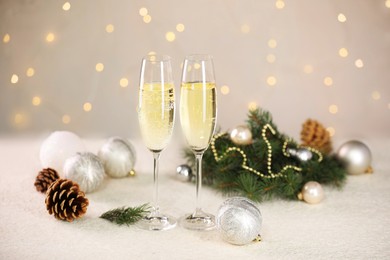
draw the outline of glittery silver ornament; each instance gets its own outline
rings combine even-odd
[[[252,143],[252,134],[250,129],[245,125],[240,125],[230,131],[230,138],[234,144],[235,143],[237,145],[247,145]]]
[[[67,159],[65,162],[63,171],[66,179],[69,179],[79,184],[81,190],[86,193],[91,192],[95,190],[102,184],[105,174],[103,165],[99,157],[89,152],[84,153],[79,153],[76,155]]]
[[[190,167],[187,165],[179,165],[176,170],[177,174],[177,178],[182,181],[185,182],[187,182],[191,181],[194,176],[193,175],[191,167]]]
[[[262,221],[262,216],[260,211],[252,201],[246,198],[240,197],[233,197],[226,200],[219,208],[216,220],[217,224],[217,228],[222,238],[229,243],[237,245],[244,245],[249,243],[258,237],[261,229]]]
[[[312,160],[313,155],[311,151],[305,148],[302,147],[297,149],[292,148],[288,148],[287,151],[289,154],[293,156],[298,158],[301,161],[305,162],[310,160],[311,158]]]
[[[136,153],[134,148],[132,144],[127,140],[123,138],[117,137],[112,137],[105,142],[98,152],[98,156],[102,161],[106,174],[111,177],[118,178],[127,177],[125,176],[133,175],[134,171],[133,171],[136,160]]]
[[[301,192],[301,196],[300,198],[304,200],[306,202],[310,204],[316,204],[322,201],[324,197],[324,192],[322,187],[321,184],[315,181],[308,181],[303,187]]]
[[[345,143],[338,149],[337,153],[337,157],[345,163],[346,167],[347,173],[354,175],[361,174],[369,170],[371,163],[372,157],[370,149],[363,143],[359,141],[353,140]]]

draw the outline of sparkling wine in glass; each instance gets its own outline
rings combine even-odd
[[[216,87],[212,57],[209,55],[191,55],[186,57],[183,65],[182,76],[180,102],[180,119],[183,132],[186,140],[196,159],[196,204],[195,211],[180,218],[180,225],[188,229],[201,230],[209,230],[215,228],[215,217],[211,214],[204,212],[201,207],[202,171],[202,158],[203,154],[208,147],[214,132],[215,128],[217,114],[216,95]]]
[[[158,170],[160,154],[167,145],[171,137],[174,125],[175,113],[174,86],[172,73],[171,60],[169,56],[163,55],[148,55],[143,58],[141,67],[139,91],[138,116],[142,138],[147,148],[153,153],[154,163],[154,179],[153,203],[151,213],[147,216],[138,222],[138,226],[144,229],[151,230],[164,230],[172,228],[176,225],[176,220],[172,217],[160,212],[158,204]]]

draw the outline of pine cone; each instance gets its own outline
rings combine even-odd
[[[59,178],[59,176],[57,172],[54,169],[50,168],[45,168],[40,171],[36,178],[36,180],[34,184],[36,188],[36,190],[40,192],[45,193],[50,185]]]
[[[84,192],[80,191],[78,184],[71,181],[67,179],[59,179],[51,184],[47,191],[45,203],[49,214],[54,214],[54,217],[60,220],[65,220],[71,222],[75,219],[79,218],[86,213],[87,207],[89,203],[88,199],[85,196]]]
[[[304,123],[302,127],[301,136],[302,143],[304,146],[308,146],[316,149],[325,154],[329,154],[332,150],[331,138],[329,133],[322,124],[315,120],[309,119],[307,119]]]

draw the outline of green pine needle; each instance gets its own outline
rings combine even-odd
[[[147,203],[137,207],[126,207],[128,208],[123,207],[111,210],[104,213],[99,217],[115,223],[119,225],[131,225],[135,223],[147,215],[150,211],[150,207]]]

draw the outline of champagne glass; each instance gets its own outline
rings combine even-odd
[[[202,168],[202,158],[203,154],[208,147],[214,132],[215,128],[217,112],[216,103],[216,87],[212,57],[209,55],[191,55],[186,57],[183,65],[180,102],[180,119],[183,132],[186,140],[196,159],[196,206],[194,212],[185,216],[180,219],[180,224],[187,229],[202,230],[209,230],[215,228],[215,217],[211,214],[204,212],[201,208]]]
[[[154,163],[154,179],[153,204],[150,214],[138,222],[138,226],[144,229],[151,230],[164,230],[172,228],[176,225],[176,221],[173,217],[161,213],[158,204],[158,172],[160,155],[169,142],[173,130],[175,114],[174,89],[171,62],[170,57],[165,55],[148,55],[143,58],[141,67],[139,93],[138,112],[138,116],[142,138],[147,148],[153,153]]]

